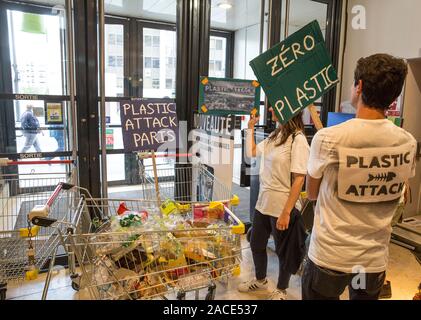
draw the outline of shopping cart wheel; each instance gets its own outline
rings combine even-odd
[[[72,286],[71,284],[73,290],[78,291],[80,290],[80,285],[78,283],[72,282]]]
[[[246,238],[249,243],[251,240],[252,227],[251,226],[247,232],[246,237]]]
[[[177,300],[186,300],[186,293],[182,291],[181,291],[177,293]]]
[[[0,284],[0,301],[2,301],[6,300],[7,284]]]
[[[205,298],[205,300],[215,300],[216,292],[216,286],[217,285],[213,284],[208,288],[208,292]]]
[[[75,275],[71,275],[72,285],[71,283],[72,289],[74,289],[75,291],[79,291],[80,289],[80,284],[81,278],[79,274],[73,274]]]

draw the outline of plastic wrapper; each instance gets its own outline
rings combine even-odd
[[[166,293],[168,286],[176,286],[179,279],[185,279],[193,272],[200,272],[204,270],[213,270],[211,274],[218,275],[218,270],[229,264],[233,264],[233,258],[222,258],[233,256],[229,238],[229,231],[224,235],[226,225],[223,221],[224,208],[222,203],[213,203],[208,206],[200,206],[196,208],[167,201],[165,208],[169,211],[161,216],[154,211],[151,215],[145,211],[136,213],[122,204],[119,209],[116,216],[111,218],[109,230],[110,234],[101,234],[111,239],[101,242],[106,244],[99,248],[97,253],[104,255],[104,259],[95,271],[98,282],[103,284],[98,289],[110,299],[146,299]],[[180,208],[190,208],[193,215],[181,214]]]

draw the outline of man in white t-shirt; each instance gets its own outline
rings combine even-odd
[[[308,167],[307,190],[310,200],[317,200],[314,223],[308,256],[310,260],[304,270],[302,281],[302,291],[303,299],[326,299],[337,300],[348,285],[351,299],[378,299],[385,277],[385,272],[388,261],[388,248],[392,229],[391,222],[400,199],[405,182],[415,175],[415,164],[416,142],[412,135],[385,118],[385,112],[401,93],[408,70],[405,61],[385,54],[379,54],[358,60],[355,72],[355,80],[352,90],[352,102],[357,110],[357,117],[340,125],[320,130],[313,139]]]

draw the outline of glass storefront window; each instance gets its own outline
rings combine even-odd
[[[227,39],[223,37],[210,36],[210,41],[209,64],[209,77],[217,77],[222,78],[226,77],[226,69],[227,60],[226,62],[227,54]]]
[[[233,78],[240,79],[257,79],[248,63],[260,54],[261,32],[261,0],[230,0],[224,1],[212,0],[211,5],[211,28],[221,30],[225,33],[232,33],[234,40],[234,46],[231,58],[226,54],[229,44],[226,37],[210,36],[209,69],[209,76],[222,77],[231,76],[226,73],[228,63],[227,58],[232,60],[232,72]],[[242,156],[241,151],[241,147],[237,147],[234,151],[233,179],[235,183],[239,184],[240,180]],[[241,146],[241,130],[235,130],[235,145]],[[246,128],[249,117],[244,115],[241,128]],[[264,106],[261,106],[260,114],[264,115]],[[260,124],[264,124],[264,116],[261,116]],[[231,6],[221,6],[221,3],[228,4]],[[262,91],[262,101],[264,101],[264,96]]]
[[[55,95],[66,94],[65,75],[63,70],[64,66],[64,53],[63,48],[64,40],[63,19],[63,14],[53,15],[36,14],[17,10],[7,10],[8,21],[9,43],[11,62],[13,89],[13,93],[32,94]]]
[[[105,43],[106,115],[106,148],[108,152],[107,158],[107,180],[111,193],[118,192],[123,187],[139,184],[137,159],[135,155],[124,152],[120,114],[120,98],[125,100],[129,97],[136,98],[175,98],[176,92],[176,56],[177,52],[176,25],[176,0],[171,2],[150,0],[139,1],[125,0],[105,0]]]
[[[36,153],[30,156],[32,160],[68,160],[70,155],[71,120],[69,118],[68,84],[67,79],[68,65],[64,0],[49,1],[50,5],[39,5],[38,1],[15,2],[11,1],[3,1],[0,10],[2,17],[1,23],[3,35],[0,39],[0,46],[3,50],[1,55],[2,75],[0,86],[4,94],[15,94],[24,95],[23,99],[32,100],[21,100],[17,97],[2,97],[0,104],[1,113],[0,118],[0,141],[2,141],[0,148],[1,157],[6,157],[11,159],[24,158],[26,153]],[[43,180],[40,186],[54,186],[58,181],[52,177],[60,176],[61,182],[65,180],[70,166],[60,164],[38,165],[22,165],[5,169],[11,174],[23,180],[28,177],[32,180],[39,178]],[[28,187],[23,183],[20,188]]]
[[[143,96],[146,98],[162,98],[166,97],[171,98],[175,98],[176,68],[176,33],[175,31],[150,28],[143,28]]]
[[[124,96],[124,52],[124,25],[114,24],[105,24],[105,90],[108,97]]]

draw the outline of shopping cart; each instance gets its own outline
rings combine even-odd
[[[72,223],[81,225],[80,221],[74,221],[80,213],[74,210],[81,207],[82,200],[76,193],[68,192],[66,183],[72,181],[72,172],[59,173],[0,174],[0,270],[1,300],[6,298],[7,283],[36,279],[39,271],[46,268],[50,258],[49,269],[43,295],[44,299],[46,296],[56,255],[60,244],[64,245],[64,237]],[[45,163],[44,161],[14,162],[2,159],[1,163],[3,171],[7,165],[28,165]],[[72,165],[72,161],[49,161],[48,163],[56,163]]]
[[[151,199],[156,200],[160,203],[168,199],[179,201],[196,202],[201,201],[205,202],[218,201],[223,202],[230,208],[238,206],[240,200],[237,196],[232,194],[231,186],[226,186],[218,180],[210,170],[211,168],[203,164],[179,163],[175,160],[181,155],[157,155],[145,153],[139,153],[138,156],[140,182],[141,184],[142,199],[149,200]]]
[[[98,212],[103,219],[97,222],[96,232],[83,234],[78,232],[68,237],[68,251],[74,253],[81,272],[80,285],[81,289],[80,298],[87,294],[92,299],[108,300],[170,298],[185,299],[188,293],[195,292],[197,299],[202,289],[207,289],[206,299],[214,299],[216,290],[216,282],[225,281],[240,272],[241,250],[240,236],[244,233],[244,225],[235,215],[231,209],[239,204],[239,198],[231,194],[231,190],[219,182],[204,165],[180,164],[167,157],[165,162],[157,164],[155,153],[151,160],[150,155],[139,156],[140,177],[142,188],[142,198],[134,200],[105,198],[101,199],[85,198],[85,206],[89,212]]]
[[[240,273],[241,249],[240,235],[244,233],[244,226],[229,208],[220,203],[217,209],[209,203],[197,202],[180,202],[176,204],[179,209],[177,212],[165,213],[167,208],[160,207],[157,201],[111,199],[85,199],[86,207],[95,211],[108,212],[109,216],[102,223],[95,233],[69,235],[69,251],[74,252],[81,271],[81,293],[87,293],[91,299],[108,300],[170,298],[185,299],[188,292],[195,292],[198,299],[200,290],[207,289],[206,299],[210,300],[215,297],[216,280],[225,280]]]

